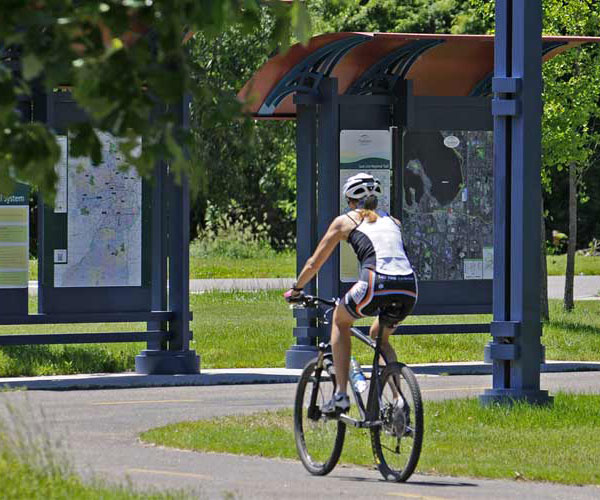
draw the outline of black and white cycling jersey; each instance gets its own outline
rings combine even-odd
[[[348,236],[348,242],[355,252],[360,263],[361,269],[369,269],[378,273],[389,275],[408,275],[414,273],[405,252],[400,227],[388,213],[377,210],[378,217],[375,222],[370,223],[364,220],[358,223],[356,221],[357,213],[352,218],[351,213],[347,214],[357,225]]]

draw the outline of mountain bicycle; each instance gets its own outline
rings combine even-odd
[[[318,356],[305,365],[297,386],[294,409],[294,431],[297,450],[304,467],[313,475],[326,475],[334,469],[341,455],[347,426],[369,430],[374,458],[380,472],[386,480],[398,482],[406,481],[414,471],[420,456],[424,429],[421,393],[415,376],[410,368],[399,362],[388,363],[381,349],[382,330],[385,325],[385,317],[380,315],[380,329],[375,341],[355,327],[350,328],[353,336],[373,349],[374,353],[370,380],[365,404],[362,394],[349,382],[355,404],[349,413],[336,416],[326,416],[321,411],[322,406],[333,397],[336,389],[336,379],[330,345],[322,342],[318,347]],[[307,308],[320,308],[319,303],[331,307],[322,311],[324,324],[330,324],[332,311],[338,302],[308,295],[301,295],[295,302],[296,306]]]

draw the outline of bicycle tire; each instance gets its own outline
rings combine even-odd
[[[335,376],[332,369],[332,363],[328,363],[320,373],[316,373],[317,367],[316,357],[305,366],[297,386],[294,409],[294,430],[296,446],[299,456],[304,466],[311,474],[321,476],[328,474],[336,466],[341,454],[345,437],[346,425],[339,420],[327,418],[320,414],[319,408],[332,397],[335,391]],[[311,396],[315,390],[316,403],[312,417],[309,417],[309,409]]]
[[[416,378],[411,370],[406,365],[399,363],[391,363],[383,369],[380,379],[377,397],[374,401],[378,408],[377,414],[384,424],[371,429],[371,439],[374,457],[380,472],[386,480],[397,482],[404,482],[411,476],[415,469],[420,456],[424,431],[422,398]],[[403,403],[396,403],[393,387],[398,391],[399,386]]]

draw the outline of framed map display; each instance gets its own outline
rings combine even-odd
[[[117,140],[109,134],[98,133],[102,146],[103,161],[95,167],[89,158],[69,158],[60,165],[59,179],[66,183],[66,187],[58,190],[62,195],[60,199],[61,213],[67,213],[67,248],[54,249],[54,286],[58,288],[69,287],[93,287],[142,286],[142,180],[133,168],[127,166],[120,152]]]
[[[44,207],[42,249],[43,267],[40,271],[40,312],[60,312],[64,309],[86,311],[146,310],[150,308],[152,241],[152,187],[138,175],[134,168],[128,166],[119,148],[119,141],[109,133],[96,132],[102,147],[102,162],[94,166],[89,158],[75,158],[70,155],[70,147],[67,132],[57,138],[63,152],[56,168],[58,178],[57,193],[53,205]]]
[[[439,281],[491,279],[493,275],[493,133],[489,131],[427,131],[408,131],[404,137],[402,220],[406,247],[412,264],[421,280]]]

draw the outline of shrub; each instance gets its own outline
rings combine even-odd
[[[246,259],[269,256],[276,254],[269,242],[270,226],[264,221],[259,221],[254,217],[247,215],[237,202],[232,201],[226,211],[218,210],[213,204],[208,204],[204,229],[198,228],[198,237],[190,246],[190,256],[200,258],[211,258],[224,257]]]

